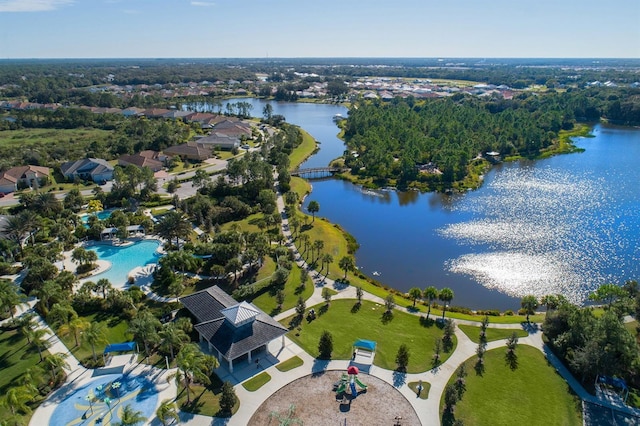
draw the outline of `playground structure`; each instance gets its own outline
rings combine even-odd
[[[366,392],[368,386],[359,380],[357,376],[359,372],[358,368],[354,366],[350,366],[347,370],[347,374],[342,373],[341,379],[334,384],[334,391],[339,395],[345,392],[349,385],[353,398],[357,397],[358,391],[357,393],[356,385]]]

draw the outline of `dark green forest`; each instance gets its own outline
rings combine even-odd
[[[451,188],[454,182],[463,181],[470,171],[470,163],[481,154],[491,151],[498,151],[501,157],[521,156],[534,159],[556,144],[560,130],[570,130],[579,121],[594,122],[604,118],[621,123],[640,122],[640,92],[623,89],[618,91],[604,90],[577,90],[560,93],[553,92],[544,94],[522,93],[510,100],[473,97],[459,94],[448,98],[418,101],[412,98],[403,99],[397,98],[389,103],[378,101],[359,101],[352,106],[345,129],[345,138],[348,148],[345,154],[345,165],[350,168],[353,175],[363,178],[372,178],[380,185],[396,184],[405,187],[416,181],[430,189]],[[417,166],[432,163],[443,173],[420,173]]]

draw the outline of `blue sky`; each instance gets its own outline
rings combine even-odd
[[[0,0],[0,58],[185,57],[629,57],[640,58],[640,0],[371,0],[277,0]]]

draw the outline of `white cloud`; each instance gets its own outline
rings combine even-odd
[[[210,7],[215,5],[215,3],[214,2],[202,1],[191,1],[191,5],[193,6],[204,7]]]
[[[75,0],[0,0],[0,12],[37,12],[54,10],[61,6],[72,4]]]

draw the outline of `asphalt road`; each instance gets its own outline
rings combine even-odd
[[[162,179],[158,179],[158,194],[163,195],[171,196],[162,185],[175,178],[182,180],[187,179],[192,179],[195,174],[195,171],[182,172],[178,174],[171,174],[166,178]],[[195,195],[197,191],[190,180],[186,182],[182,182],[174,194],[183,199],[191,197]],[[206,161],[208,165],[202,168],[209,173],[215,173],[226,169],[227,165],[227,160],[210,159]],[[19,204],[19,197],[12,193],[0,198],[0,208],[13,206]],[[110,181],[100,187],[105,193],[110,192],[114,182]],[[88,197],[93,195],[93,189],[85,189],[80,191],[83,196]],[[66,192],[55,193],[56,198],[62,199],[66,196]]]

